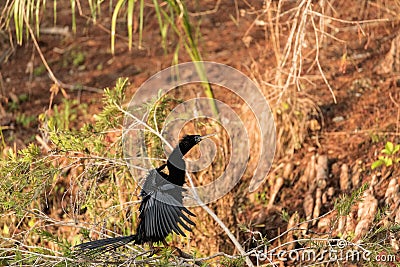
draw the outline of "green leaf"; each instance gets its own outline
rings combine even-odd
[[[386,167],[388,167],[392,165],[393,164],[393,160],[390,158],[385,158],[385,161],[384,159]]]
[[[111,51],[114,56],[115,53],[115,36],[116,28],[118,13],[125,1],[123,0],[119,0],[116,5],[113,12],[111,23]]]
[[[400,144],[398,144],[394,147],[393,154],[397,153],[400,149]]]
[[[391,155],[392,154],[394,150],[394,146],[392,142],[388,141],[385,146],[385,150],[386,148],[387,152],[390,152],[387,154]]]
[[[132,37],[133,30],[133,21],[134,5],[136,0],[128,0],[127,20],[128,36],[128,44],[129,50],[130,52],[132,48],[132,44],[133,36]]]
[[[371,165],[371,169],[374,170],[374,169],[379,167],[384,164],[384,161],[380,159],[381,160],[378,160],[372,163]]]

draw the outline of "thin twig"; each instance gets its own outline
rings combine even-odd
[[[215,4],[214,8],[211,9],[206,11],[194,12],[188,12],[189,15],[195,17],[206,15],[209,15],[217,12],[219,8],[221,1],[222,0],[217,0],[217,2]]]
[[[240,253],[241,255],[245,257],[246,264],[251,267],[252,266],[254,266],[252,262],[248,256],[247,256],[245,251],[241,245],[233,234],[226,226],[218,216],[201,200],[195,188],[193,181],[188,172],[186,172],[192,190],[193,192],[194,198],[203,209],[216,221],[225,232],[231,240]]]
[[[218,216],[207,206],[203,202],[198,195],[194,185],[193,181],[188,172],[186,172],[194,197],[198,204],[216,221],[225,232],[231,240],[240,253],[241,255],[245,256],[246,252],[232,233],[226,226]],[[171,149],[173,149],[172,145],[158,132],[153,129],[146,123],[139,119],[135,116],[120,107],[119,105],[115,104],[118,109],[126,115],[133,119],[138,123],[143,126],[158,137]],[[248,256],[246,257],[246,262],[249,267],[254,266]]]
[[[47,62],[47,61],[44,56],[37,41],[34,33],[27,20],[25,12],[22,12],[23,14],[24,21],[32,39],[35,47],[42,61],[42,62],[46,69],[49,75],[51,80],[59,87],[68,89],[73,90],[83,90],[91,92],[101,93],[104,91],[99,89],[91,87],[80,85],[69,85],[60,81],[54,74]]]
[[[124,114],[135,120],[136,122],[143,126],[152,133],[156,135],[158,137],[172,150],[173,148],[171,144],[158,132],[156,131],[152,128],[149,125],[138,118],[120,107],[117,103],[114,103],[118,110],[119,110]]]
[[[56,85],[60,86],[58,79],[55,76],[48,64],[40,48],[36,39],[33,31],[29,24],[28,20],[27,20],[25,12],[22,12],[23,14],[24,21],[28,29],[32,39],[42,61],[42,62],[47,70],[50,77]]]
[[[316,44],[316,48],[315,61],[316,62],[321,75],[331,94],[333,98],[335,105],[337,102],[336,97],[331,86],[326,77],[323,70],[322,69],[319,59],[319,40],[317,32],[317,29],[313,17],[311,17],[311,22],[313,26],[314,30]]]
[[[395,101],[393,97],[391,92],[390,91],[389,96],[392,102],[397,108],[397,118],[396,129],[396,133],[399,133],[399,129],[400,115],[400,104]]]
[[[373,19],[367,20],[353,21],[335,18],[335,17],[328,16],[312,10],[308,10],[311,14],[319,16],[319,17],[347,24],[351,24],[355,25],[364,24],[378,23],[394,21],[399,20],[397,19],[392,19],[394,20],[388,19]]]

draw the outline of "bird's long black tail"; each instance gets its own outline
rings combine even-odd
[[[88,256],[100,253],[104,253],[115,249],[136,240],[136,235],[129,235],[131,236],[126,236],[111,238],[97,240],[80,244],[75,246],[77,255],[83,255]]]

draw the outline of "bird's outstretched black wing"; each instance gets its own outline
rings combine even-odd
[[[187,216],[196,216],[184,207],[182,202],[184,189],[171,183],[165,179],[168,176],[160,171],[160,169],[152,170],[146,178],[141,194],[143,199],[139,209],[141,214],[139,216],[140,222],[137,229],[137,235],[138,243],[163,241],[169,233],[175,232],[176,234],[186,236],[182,230],[181,227],[191,232],[191,228],[187,225],[189,224],[193,226],[196,225]]]
[[[161,171],[166,167],[166,163],[159,168],[151,170],[145,179],[141,193],[142,201],[139,209],[140,213],[139,218],[139,224],[134,235],[103,239],[84,243],[75,246],[78,255],[81,254],[88,256],[113,250],[128,243],[133,242],[136,244],[142,244],[146,242],[155,242],[164,241],[167,235],[173,232],[181,235],[186,236],[181,227],[191,232],[191,228],[187,224],[194,226],[194,222],[189,219],[188,216],[196,216],[184,207],[182,202],[184,189],[171,183],[165,179],[167,175]]]

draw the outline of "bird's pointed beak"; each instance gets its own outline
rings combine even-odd
[[[211,137],[216,135],[216,133],[212,133],[214,134],[203,135],[205,136],[200,136],[200,139],[203,140]]]

